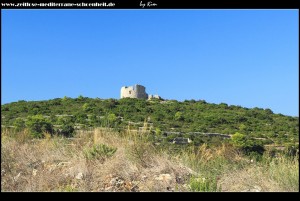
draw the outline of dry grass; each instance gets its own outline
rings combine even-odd
[[[2,133],[1,164],[1,185],[3,191],[109,191],[164,191],[179,190],[186,190],[182,183],[175,181],[186,178],[189,173],[189,169],[170,159],[165,155],[156,152],[153,147],[144,143],[141,136],[120,135],[109,130],[97,129],[91,132],[79,132],[75,138],[71,139],[56,137],[40,140],[18,140]],[[111,147],[116,147],[117,149],[113,156],[104,160],[87,160],[84,155],[84,150],[91,147],[95,144],[104,144]],[[156,179],[160,174],[168,174],[172,177],[166,181]],[[142,160],[136,156],[142,154]]]
[[[262,161],[258,162],[249,159],[234,149],[232,146],[224,144],[221,147],[209,148],[204,144],[197,149],[193,149],[189,151],[185,151],[180,155],[185,164],[186,164],[196,171],[197,178],[206,179],[206,181],[212,181],[211,184],[217,182],[217,186],[211,190],[220,189],[225,192],[245,192],[249,191],[256,192],[290,192],[299,191],[299,165],[298,158],[289,158],[281,155],[276,158],[271,158],[267,155],[263,156]]]
[[[39,140],[29,138],[28,130],[23,131],[18,134],[11,135],[7,130],[2,131],[1,140],[1,183],[2,191],[83,191],[87,192],[102,191],[190,191],[189,184],[191,175],[197,181],[204,178],[208,181],[217,181],[218,189],[222,191],[299,191],[299,170],[298,159],[292,160],[285,158],[279,158],[275,160],[268,158],[262,163],[252,163],[233,148],[225,144],[216,148],[208,148],[205,144],[198,148],[192,148],[177,155],[169,155],[165,152],[157,149],[147,141],[147,132],[135,133],[130,132],[119,134],[111,130],[98,128],[92,131],[84,131],[78,132],[75,138],[69,139],[55,136],[51,138],[48,134],[44,134],[46,139]],[[99,143],[111,147],[118,148],[112,156],[100,159],[86,159],[84,150],[88,150]],[[209,187],[213,184],[204,183]]]
[[[283,190],[277,182],[269,178],[268,175],[264,174],[264,172],[263,168],[253,165],[249,165],[249,166],[239,170],[234,170],[222,176],[220,180],[220,184],[222,187],[222,191],[229,192],[257,192],[274,192],[283,191]]]
[[[266,161],[257,164],[251,163],[241,169],[232,171],[223,176],[220,182],[223,191],[233,191],[238,192],[243,191],[247,191],[274,192],[295,192],[299,191],[299,166],[298,159],[295,158],[293,159],[281,156],[277,158],[273,159],[265,159]]]
[[[299,159],[296,157],[292,159],[287,158],[282,156],[280,156],[273,160],[268,160],[266,161],[270,161],[263,166],[266,174],[270,178],[275,181],[279,184],[282,190],[287,191],[298,191],[299,193]]]

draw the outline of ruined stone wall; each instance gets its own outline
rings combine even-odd
[[[135,88],[134,86],[136,93],[136,97],[142,99],[147,99],[148,97],[148,95],[145,90],[145,87],[140,85],[135,85]]]
[[[145,91],[145,87],[141,85],[135,85],[133,86],[128,86],[130,87],[124,86],[121,88],[121,98],[127,98],[127,97],[131,98],[135,98],[146,99],[148,98],[148,94]]]
[[[148,95],[148,99],[150,100],[151,99],[160,99],[161,101],[161,97],[158,95]]]

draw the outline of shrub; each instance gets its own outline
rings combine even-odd
[[[81,112],[77,112],[75,115],[75,120],[76,118],[75,122],[78,123],[82,124],[86,124],[86,119],[87,121],[88,117],[85,113]]]
[[[250,138],[243,134],[241,134],[237,132],[237,133],[234,134],[231,139],[232,139],[232,144],[237,148],[241,150],[245,153],[248,154],[252,154],[250,153],[255,152],[259,154],[263,154],[264,150],[265,150],[261,142],[259,141],[255,141],[250,139]]]
[[[237,132],[237,133],[234,134],[231,139],[232,139],[232,144],[236,147],[238,148],[242,148],[246,146],[246,140],[247,140],[245,135],[241,134]]]
[[[61,131],[58,133],[66,137],[73,137],[75,132],[74,132],[75,130],[73,125],[69,124],[65,124],[61,127]]]
[[[28,127],[30,131],[32,136],[36,138],[41,138],[43,137],[43,133],[48,133],[53,134],[54,128],[53,130],[53,125],[45,118],[41,115],[36,115],[32,116],[29,116],[27,119],[26,124],[25,122],[27,129]]]
[[[160,129],[161,128],[157,128],[156,127],[155,132],[157,136],[161,136],[162,132]]]
[[[102,144],[97,144],[92,147],[93,148],[87,149],[84,152],[85,157],[90,160],[93,159],[105,160],[105,159],[110,157],[113,156],[117,149],[117,148],[106,146],[108,145]]]
[[[13,126],[15,126],[15,130],[19,132],[20,131],[24,129],[25,127],[25,121],[24,120],[20,118],[16,118],[13,123]]]
[[[176,112],[175,117],[174,116],[175,120],[180,121],[184,120],[182,112]]]
[[[107,119],[110,125],[112,125],[116,122],[117,118],[115,114],[111,113],[109,115],[108,113]]]
[[[134,161],[138,164],[145,168],[150,167],[151,165],[151,158],[154,152],[153,146],[151,144],[147,143],[139,142],[135,141],[133,146],[128,150],[129,152],[129,158]]]

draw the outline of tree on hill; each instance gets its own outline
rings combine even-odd
[[[26,121],[26,127],[28,127],[30,131],[32,136],[36,138],[42,138],[44,133],[48,133],[53,134],[54,132],[53,126],[48,119],[45,118],[41,115],[35,115],[33,116],[29,116]]]
[[[259,154],[263,154],[264,150],[264,148],[261,142],[252,140],[250,137],[243,134],[237,132],[237,133],[234,134],[231,139],[232,139],[232,144],[239,149],[241,149],[244,153],[249,154],[251,154],[251,152],[255,152]]]

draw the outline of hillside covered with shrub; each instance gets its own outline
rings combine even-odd
[[[260,138],[267,138],[274,141],[278,144],[294,142],[298,141],[299,131],[299,117],[293,117],[280,114],[274,114],[270,109],[254,108],[245,108],[240,106],[228,105],[226,103],[216,104],[208,103],[203,100],[188,100],[181,102],[174,100],[150,100],[133,99],[127,98],[118,100],[116,99],[94,99],[80,96],[76,99],[66,97],[43,101],[20,101],[2,105],[1,108],[2,119],[1,123],[3,127],[11,126],[23,128],[26,124],[24,123],[34,116],[40,115],[53,125],[61,125],[71,124],[83,127],[112,127],[121,129],[127,128],[130,122],[132,127],[136,127],[143,126],[143,122],[152,123],[154,129],[161,131],[194,132],[232,134],[238,132],[248,136]]]

